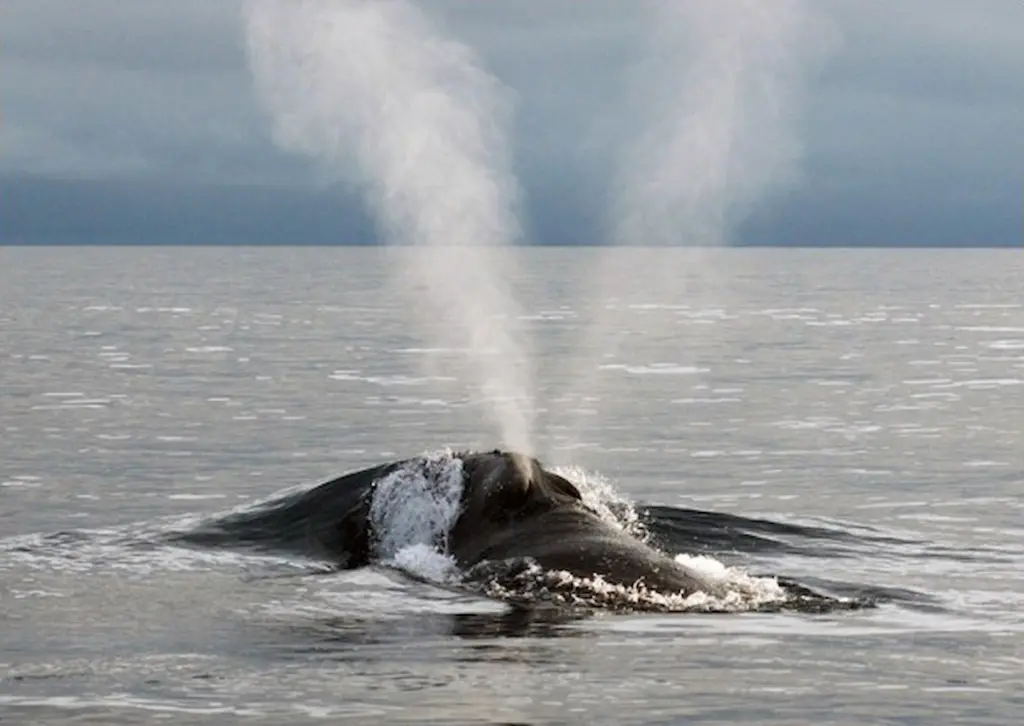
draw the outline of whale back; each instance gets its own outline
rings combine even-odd
[[[465,456],[463,509],[453,529],[449,542],[450,550],[463,568],[471,569],[483,562],[494,562],[515,558],[529,558],[546,570],[564,570],[578,577],[589,578],[599,575],[606,580],[627,586],[640,582],[651,588],[667,592],[692,592],[705,586],[698,577],[659,551],[603,519],[584,505],[579,490],[565,478],[547,470],[535,459],[518,454],[492,452]]]
[[[173,541],[194,546],[240,548],[274,553],[285,552],[330,559],[344,570],[369,565],[371,533],[368,518],[369,498],[377,481],[403,466],[406,462],[396,462],[346,474],[307,490],[290,493],[264,502],[255,507],[208,520],[187,531],[168,535]]]
[[[467,549],[469,543],[498,528],[504,528],[552,509],[582,507],[582,498],[577,488],[566,479],[543,469],[539,461],[521,454],[496,451],[487,453],[463,455],[464,488],[461,513],[453,529],[451,540],[456,549]],[[456,551],[455,556],[462,559]]]

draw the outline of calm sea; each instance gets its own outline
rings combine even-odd
[[[1019,723],[1024,705],[1024,260],[1018,251],[766,250],[630,250],[566,249],[522,249],[514,289],[531,345],[534,449],[546,463],[581,466],[635,502],[690,507],[842,531],[858,543],[839,551],[715,555],[731,567],[906,593],[874,609],[830,614],[613,615],[520,622],[496,603],[450,593],[385,568],[330,574],[297,560],[139,544],[139,534],[192,521],[351,470],[448,446],[494,448],[500,432],[474,387],[477,372],[457,353],[435,361],[436,342],[410,308],[417,288],[397,290],[389,256],[378,249],[2,248],[0,269],[0,723],[359,723],[858,724]],[[482,310],[501,326],[508,311]]]

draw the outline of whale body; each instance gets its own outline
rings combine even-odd
[[[391,534],[378,515],[383,494],[401,495],[403,487],[432,486],[455,475],[459,483],[450,521],[427,543],[456,562],[464,583],[501,583],[498,597],[523,586],[522,573],[568,575],[577,581],[684,598],[700,592],[716,598],[728,595],[727,586],[661,551],[655,540],[639,536],[587,506],[574,483],[543,466],[536,458],[509,451],[460,452],[443,458],[414,457],[348,473],[314,487],[276,498],[251,509],[220,516],[173,536],[177,542],[196,546],[243,548],[271,553],[293,553],[325,560],[340,569],[360,568],[389,560],[380,543]],[[759,546],[786,547],[780,540],[742,533],[736,524],[759,524],[754,520],[691,510],[677,510],[694,529],[685,532],[696,547],[706,543],[755,541]],[[819,612],[865,607],[864,600],[839,600],[813,591],[788,579],[777,579],[784,597],[755,607]],[[599,608],[644,609],[635,598],[601,598],[583,602]],[[799,527],[769,523],[768,535],[782,529],[803,532]],[[681,522],[668,518],[663,524],[678,530]],[[413,497],[413,509],[427,505]],[[582,601],[572,592],[568,602]],[[661,602],[654,608],[673,609]],[[497,591],[478,588],[490,596]]]
[[[497,451],[454,454],[462,466],[462,489],[459,513],[440,545],[469,574],[481,564],[525,559],[545,570],[563,571],[580,578],[600,577],[607,583],[628,586],[639,584],[658,591],[687,594],[700,590],[715,592],[716,586],[653,547],[601,517],[585,505],[579,489],[567,479],[544,468],[538,460],[515,452]],[[267,551],[286,551],[326,558],[345,570],[373,564],[375,531],[370,512],[375,488],[388,476],[418,463],[414,458],[348,473],[312,488],[264,504],[256,509],[220,518],[178,536],[193,545],[245,547]]]

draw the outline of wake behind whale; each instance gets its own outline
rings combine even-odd
[[[596,491],[580,476],[575,482],[529,457],[504,451],[431,454],[393,462],[343,475],[313,488],[289,493],[245,509],[214,517],[172,537],[176,543],[205,548],[235,548],[316,558],[344,570],[374,565],[392,566],[433,584],[478,593],[522,607],[553,606],[562,608],[674,612],[714,612],[792,610],[815,612],[859,608],[871,603],[863,598],[829,596],[776,576],[753,576],[722,564],[711,555],[730,548],[775,549],[787,546],[779,533],[828,538],[834,533],[691,510],[656,508],[638,512],[619,499]],[[691,554],[669,555],[684,548]]]

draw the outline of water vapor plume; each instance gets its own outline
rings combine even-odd
[[[600,389],[598,366],[618,358],[624,338],[637,323],[630,305],[687,302],[679,288],[694,271],[677,265],[700,265],[701,282],[706,294],[709,279],[724,274],[708,265],[699,248],[671,257],[677,264],[636,270],[642,279],[639,291],[625,271],[631,267],[622,250],[639,247],[688,246],[705,247],[727,245],[738,226],[758,204],[799,180],[801,149],[798,121],[802,87],[836,39],[830,25],[813,15],[801,0],[659,0],[643,6],[649,14],[650,29],[639,60],[630,76],[630,105],[638,134],[621,148],[607,223],[611,243],[620,249],[607,249],[598,255],[588,278],[591,299],[581,348],[588,357],[573,378],[570,400]],[[672,329],[647,332],[671,339]],[[685,340],[679,343],[680,355],[685,356]],[[694,361],[684,359],[670,362],[685,365]]]
[[[647,49],[633,76],[642,128],[633,142],[626,145],[620,160],[612,230],[614,243],[640,245],[723,244],[756,202],[798,180],[801,151],[797,123],[801,88],[831,40],[827,27],[810,15],[802,0],[676,0],[658,3],[650,9],[652,28]]]
[[[516,214],[518,193],[505,132],[511,109],[509,94],[480,65],[468,47],[441,36],[428,17],[407,0],[250,0],[245,7],[245,30],[250,65],[257,92],[271,118],[275,142],[284,149],[315,159],[329,176],[359,186],[384,238],[398,248],[388,257],[398,273],[393,294],[405,295],[405,308],[435,347],[458,352],[476,377],[474,394],[483,396],[506,446],[530,451],[532,393],[529,348],[518,328],[520,317],[508,281],[516,276],[510,246],[521,236]]]

